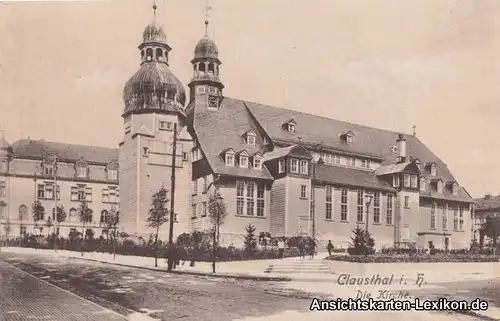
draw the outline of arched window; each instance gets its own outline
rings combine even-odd
[[[162,61],[164,60],[163,51],[161,48],[157,48],[156,51],[156,59]]]
[[[20,206],[19,207],[19,218],[20,220],[27,219],[28,209],[26,205],[22,205]]]
[[[201,62],[203,63],[199,63],[198,70],[201,72],[205,72],[205,63]]]
[[[214,74],[214,65],[213,63],[209,63],[208,68],[208,72],[212,74]]]
[[[107,221],[108,211],[106,210],[102,210],[101,213],[100,219],[100,223],[106,223]]]
[[[88,209],[88,211],[87,222],[90,223],[93,221],[93,211],[90,209]]]
[[[146,51],[146,60],[151,61],[153,56],[153,50],[152,48],[148,48]]]

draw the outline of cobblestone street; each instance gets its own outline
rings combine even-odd
[[[0,258],[33,275],[123,315],[127,315],[135,311],[140,312],[145,309],[151,312],[150,316],[164,320],[172,320],[181,319],[187,321],[220,320],[231,320],[249,317],[257,317],[275,314],[288,310],[295,311],[305,311],[309,308],[310,300],[299,297],[306,294],[280,292],[278,284],[267,282],[259,282],[180,275],[172,275],[162,272],[135,269],[84,261],[63,259],[51,256],[18,254],[2,252]],[[14,286],[26,292],[29,288],[21,281]],[[62,299],[55,297],[48,299],[63,305]],[[66,311],[75,311],[70,305],[66,305]],[[37,302],[44,296],[35,295]],[[41,306],[47,306],[47,300],[43,299],[44,304]],[[2,267],[9,266],[2,262]],[[25,275],[32,280],[37,280]],[[12,318],[10,320],[21,320]]]

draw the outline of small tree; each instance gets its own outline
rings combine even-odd
[[[85,238],[85,234],[86,236],[85,229],[86,223],[91,221],[92,217],[92,212],[90,208],[89,209],[88,204],[86,200],[82,200],[80,203],[78,210],[78,215],[79,219],[82,224],[82,230],[81,251],[81,256],[83,256],[83,252],[84,248],[83,249]]]
[[[40,201],[36,200],[32,205],[32,216],[34,223],[34,228],[36,228],[37,224],[38,221],[43,220],[44,214],[45,214],[45,210]],[[39,243],[35,243],[35,249],[37,248],[37,244]]]
[[[220,228],[223,224],[227,213],[226,205],[217,187],[214,191],[210,196],[208,203],[208,212],[210,221],[212,226],[211,230],[213,242],[213,247],[212,268],[214,274],[216,271],[216,258],[218,243],[220,236]]]
[[[147,220],[148,226],[156,229],[155,238],[155,267],[157,267],[158,253],[158,244],[159,230],[161,226],[169,220],[168,214],[167,205],[169,201],[167,197],[167,190],[163,187],[152,196],[152,201],[151,206]],[[169,261],[170,263],[172,259],[169,252]],[[169,268],[170,270],[171,265],[169,263]]]
[[[256,228],[253,224],[249,223],[245,228],[246,232],[246,234],[244,242],[245,250],[248,254],[253,255],[256,249],[257,245],[257,241],[255,236],[255,232]]]
[[[500,217],[492,216],[488,216],[485,221],[482,225],[481,227],[482,235],[483,239],[485,236],[491,239],[493,243],[493,247],[496,248],[497,242],[497,240],[500,234]]]
[[[351,238],[352,244],[351,242],[350,247],[347,252],[351,255],[365,255],[372,254],[375,243],[369,232],[363,229],[358,226],[352,231],[354,235]]]
[[[110,210],[105,218],[105,222],[108,232],[108,234],[110,230],[113,244],[113,259],[115,259],[116,255],[116,234],[118,222],[118,212],[115,206],[113,206]]]

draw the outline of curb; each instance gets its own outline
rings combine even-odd
[[[176,274],[201,276],[217,278],[229,278],[246,280],[263,281],[291,281],[294,279],[287,277],[271,277],[259,276],[243,275],[225,274],[209,273],[189,271],[178,271],[174,270],[169,273]],[[103,261],[95,259],[80,257],[67,257],[65,258],[80,260],[89,261],[107,264],[126,267],[161,272],[169,272],[163,268],[147,267],[141,266],[137,266],[126,264],[111,262]]]

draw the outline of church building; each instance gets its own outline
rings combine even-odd
[[[50,212],[56,194],[67,209],[75,209],[78,201],[90,193],[91,208],[98,214],[92,221],[96,228],[112,204],[120,210],[120,231],[146,236],[151,232],[146,223],[152,195],[162,187],[171,192],[172,170],[175,167],[175,234],[210,229],[208,198],[215,188],[219,190],[226,204],[228,214],[221,229],[222,244],[242,245],[246,225],[253,223],[257,233],[268,232],[272,237],[306,235],[313,236],[323,245],[330,239],[337,247],[348,247],[353,229],[358,226],[372,233],[377,247],[410,246],[455,249],[469,247],[471,239],[471,212],[474,201],[454,177],[445,162],[432,152],[416,136],[354,124],[301,112],[224,96],[222,63],[216,43],[206,35],[196,44],[191,62],[193,75],[186,92],[182,83],[171,71],[169,63],[170,48],[163,28],[154,22],[143,31],[143,42],[139,45],[140,65],[138,70],[126,83],[123,93],[124,109],[122,115],[124,126],[123,138],[118,150],[40,141],[22,140],[10,145],[3,139],[0,143],[0,198],[5,204],[0,207],[0,224],[13,223],[13,235],[21,231],[14,226],[33,228],[36,222],[20,221],[21,210],[30,212],[30,205],[35,199],[52,200],[44,205]],[[55,176],[48,168],[51,157],[58,157],[60,169]],[[161,239],[168,238],[168,225],[161,229]],[[76,222],[61,223],[69,229],[80,225]],[[108,203],[111,194],[115,203]]]

